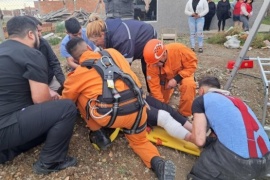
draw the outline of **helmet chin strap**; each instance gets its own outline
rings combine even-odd
[[[163,68],[167,60],[166,58],[165,61],[160,61],[158,62],[162,63],[162,66]]]

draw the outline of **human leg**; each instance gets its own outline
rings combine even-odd
[[[222,31],[224,31],[225,27],[226,19],[223,19],[222,22]]]
[[[169,113],[175,120],[183,125],[187,122],[187,119],[169,105],[158,100],[151,96],[147,96],[146,99],[146,101],[153,110],[148,110],[147,115],[148,113],[147,121],[154,121],[152,120],[153,118],[156,123],[155,127],[157,124],[157,118],[158,113],[153,109],[162,110],[163,110]],[[150,111],[154,111],[153,113]]]
[[[218,20],[218,31],[220,31],[221,21],[222,20]]]
[[[160,157],[160,155],[157,149],[146,137],[146,129],[143,130],[143,131],[137,134],[125,134],[130,146],[137,155],[141,158],[144,163],[148,168],[152,168],[155,173],[160,180],[170,179],[174,179],[175,175],[175,167],[173,163],[173,162],[164,159]],[[146,120],[146,114],[144,111],[140,124],[140,126],[144,124]]]
[[[34,146],[41,142],[37,141],[39,143],[31,145],[31,141],[33,141],[46,133],[46,140],[40,154],[40,159],[45,162],[51,163],[52,162],[58,162],[64,159],[66,155],[68,148],[69,141],[72,134],[73,129],[77,111],[75,106],[73,102],[69,100],[60,100],[58,101],[52,101],[35,105],[30,106],[25,108],[20,111],[16,112],[12,118],[17,118],[18,120],[17,126],[9,127],[1,137],[6,140],[5,143],[1,143],[1,150],[26,146],[22,149],[28,150],[27,142],[29,143],[29,147]]]
[[[244,31],[249,31],[249,25],[248,18],[246,16],[242,15],[241,14],[240,19],[243,24],[243,27]]]
[[[195,18],[191,17],[189,17],[188,20],[190,35],[190,42],[191,48],[195,48],[195,37],[196,33],[195,24]]]
[[[199,48],[202,48],[203,46],[203,36],[204,38],[203,33],[203,27],[205,22],[205,18],[203,17],[199,17],[201,18],[197,18],[196,22],[196,26],[197,30],[196,33],[198,40],[198,44]]]
[[[1,144],[1,149],[5,150],[19,150],[23,152],[39,144],[46,138],[45,143],[40,153],[40,157],[36,164],[39,163],[40,165],[45,164],[50,164],[42,169],[47,172],[62,170],[60,169],[52,169],[48,170],[47,168],[51,168],[56,163],[63,168],[73,165],[76,163],[76,159],[72,158],[73,164],[66,161],[67,153],[70,139],[73,132],[73,129],[76,118],[77,112],[76,108],[73,102],[69,100],[59,100],[57,101],[52,101],[30,106],[25,108],[18,112],[14,113],[14,117],[18,118],[18,122],[15,126],[10,127],[2,134],[1,130],[1,137],[6,139],[5,143]]]
[[[211,24],[213,17],[212,15],[210,18],[209,16],[209,23],[208,30],[210,30]]]
[[[179,109],[178,111],[184,116],[190,116],[192,115],[191,108],[193,101],[196,95],[196,84],[194,80],[194,76],[190,76],[192,77],[189,77],[182,79],[181,83],[179,87],[179,89],[181,96],[180,95]]]
[[[203,29],[204,31],[209,30],[210,23],[210,19],[211,17],[206,15],[205,18],[204,28]]]

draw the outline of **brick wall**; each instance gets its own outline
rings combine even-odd
[[[99,1],[100,0],[75,0],[77,1],[71,0],[65,0],[65,5],[64,2],[61,0],[59,1],[34,1],[35,8],[38,10],[39,10],[40,14],[43,15],[56,11],[63,8],[67,8],[69,10],[67,11],[71,13],[75,10],[80,10],[81,8],[88,12],[94,12]],[[104,6],[103,4],[99,6],[98,12],[102,11],[106,11],[104,10]]]

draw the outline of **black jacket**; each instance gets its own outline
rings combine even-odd
[[[60,63],[57,57],[53,51],[51,47],[47,41],[43,38],[40,38],[40,44],[39,49],[45,57],[48,63],[48,83],[49,85],[53,78],[54,75],[58,81],[61,85],[62,86],[65,80],[65,77],[61,68]]]
[[[216,11],[216,4],[214,2],[209,2],[208,4],[209,8],[209,12],[204,16],[210,17],[213,17],[215,15]]]
[[[222,20],[230,18],[230,13],[229,15],[230,8],[230,4],[228,0],[226,0],[224,3],[223,0],[220,0],[218,3],[217,7],[217,11],[216,12],[218,20]]]

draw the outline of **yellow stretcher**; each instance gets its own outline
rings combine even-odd
[[[177,139],[169,135],[163,128],[157,126],[150,128],[151,127],[147,127],[147,133],[148,131],[147,138],[152,142],[157,144],[155,145],[161,145],[176,149],[193,155],[198,156],[200,155],[200,149],[194,144],[190,142],[188,142],[184,140]]]
[[[149,140],[157,145],[161,145],[176,149],[193,155],[198,156],[200,155],[200,150],[197,146],[192,143],[188,142],[184,140],[177,139],[169,135],[163,128],[156,126],[151,128],[149,127],[147,127],[147,137]],[[121,129],[119,128],[117,128],[110,132],[110,138],[112,142],[115,140],[119,133]],[[92,143],[95,148],[99,150],[100,150],[98,146],[96,144]]]

